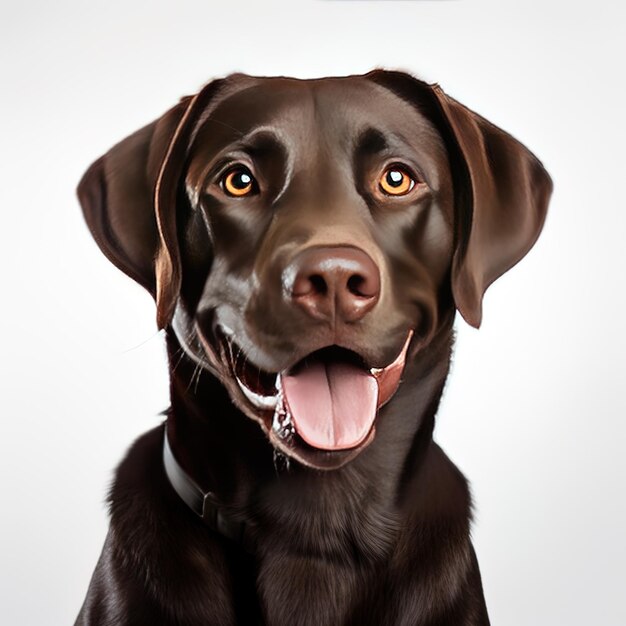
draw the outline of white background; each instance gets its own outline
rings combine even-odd
[[[458,319],[458,345],[435,436],[471,481],[477,509],[474,537],[493,625],[510,626],[626,625],[626,507],[624,503],[626,413],[624,315],[626,208],[622,189],[626,175],[625,10],[620,2],[455,1],[149,2],[56,2],[2,4],[0,19],[1,107],[0,213],[2,373],[0,460],[0,622],[9,625],[71,625],[81,605],[106,532],[105,494],[114,468],[133,439],[162,420],[157,415],[168,403],[163,338],[156,332],[152,299],[108,262],[90,238],[73,191],[86,167],[114,144],[211,79],[231,72],[308,77],[361,73],[378,66],[408,70],[429,81],[439,82],[447,92],[517,137],[540,157],[556,182],[545,231],[529,256],[488,291],[483,327],[477,333]]]

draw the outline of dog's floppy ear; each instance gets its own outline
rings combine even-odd
[[[206,85],[196,96],[184,98],[160,118],[122,141],[90,166],[80,182],[77,192],[89,228],[101,250],[116,266],[147,289],[157,300],[157,325],[163,329],[171,320],[180,288],[180,261],[176,233],[176,202],[179,183],[192,131],[199,116],[215,93],[222,81],[218,80]]]
[[[552,181],[539,160],[526,148],[511,136],[445,94],[438,85],[430,85],[401,72],[389,72],[378,70],[367,75],[413,103],[435,123],[446,144],[448,151],[455,187],[455,202],[456,240],[452,268],[452,290],[457,308],[469,324],[478,328],[482,318],[482,298],[489,285],[523,258],[536,241],[543,226],[552,189]]]
[[[472,205],[471,224],[461,225],[452,266],[452,288],[457,307],[467,322],[478,329],[482,316],[482,298],[489,285],[523,258],[535,243],[543,226],[552,189],[552,181],[539,160],[524,146],[511,136],[445,94],[439,86],[434,85],[433,90],[449,123],[466,163],[471,184],[471,199]]]

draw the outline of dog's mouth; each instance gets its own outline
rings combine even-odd
[[[227,361],[231,374],[250,406],[247,413],[261,424],[276,448],[307,465],[328,469],[340,466],[351,459],[373,440],[378,409],[391,399],[399,386],[409,344],[413,333],[409,331],[403,347],[393,362],[382,368],[372,368],[354,351],[333,345],[314,351],[287,369],[276,373],[265,372],[249,361],[229,333],[220,328],[217,333],[223,360]]]

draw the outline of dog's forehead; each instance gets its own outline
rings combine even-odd
[[[271,129],[289,137],[307,142],[324,137],[331,141],[345,141],[371,127],[385,134],[398,136],[408,143],[422,144],[427,139],[434,149],[443,152],[443,145],[434,126],[416,107],[385,88],[363,77],[346,77],[303,80],[290,78],[258,78],[251,84],[246,81],[239,90],[236,83],[219,96],[202,118],[200,135],[205,141],[209,135],[215,138],[209,143],[222,143],[228,140],[239,140],[260,129]]]

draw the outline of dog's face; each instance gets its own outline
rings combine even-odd
[[[402,368],[389,366],[404,356],[411,332],[415,343],[427,341],[436,327],[439,292],[452,260],[453,221],[451,184],[445,148],[433,125],[408,104],[376,84],[358,79],[310,81],[268,79],[219,99],[199,128],[186,168],[185,189],[191,201],[179,223],[182,270],[182,291],[174,326],[198,360],[210,360],[238,406],[261,423],[276,444],[302,457],[309,450],[357,450],[372,436],[376,409],[390,398]]]
[[[525,148],[436,89],[400,73],[374,72],[366,76],[313,80],[236,76],[210,84],[197,96],[183,101],[160,120],[115,147],[88,172],[78,190],[92,230],[107,256],[156,295],[160,326],[171,324],[186,354],[218,377],[228,390],[234,403],[263,428],[276,448],[310,466],[331,468],[347,462],[373,439],[378,408],[393,400],[408,354],[417,359],[437,331],[442,316],[456,305],[471,324],[479,325],[481,297],[488,284],[521,258],[533,243],[541,227],[551,186],[543,168]]]

